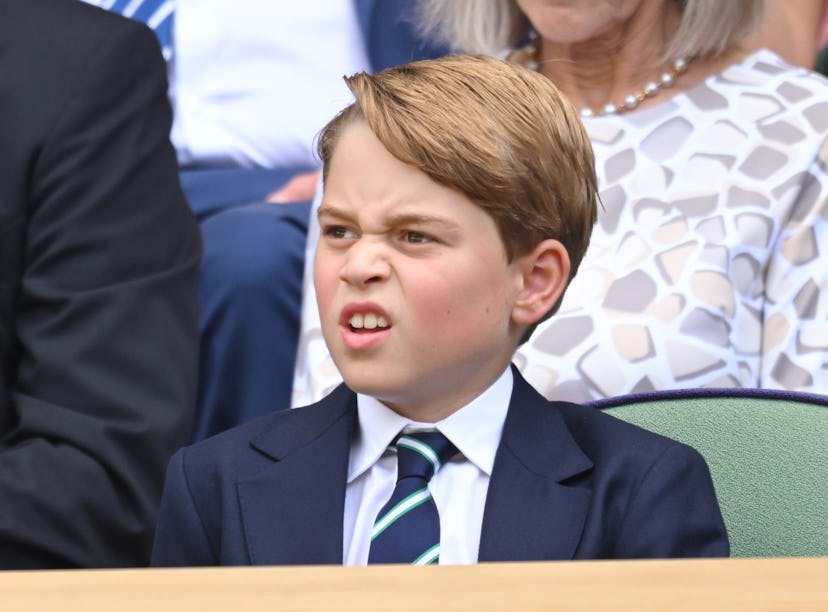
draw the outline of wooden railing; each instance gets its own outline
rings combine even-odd
[[[0,610],[7,612],[71,611],[100,612],[325,611],[522,611],[527,610],[622,611],[779,610],[802,612],[828,610],[828,557],[816,558],[634,561],[593,561],[493,564],[435,567],[378,566],[354,568],[327,566],[227,568],[39,571],[0,571]]]

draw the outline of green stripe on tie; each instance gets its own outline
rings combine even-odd
[[[439,560],[440,544],[438,543],[426,551],[419,557],[412,562],[412,565],[425,565],[435,563]]]
[[[403,516],[411,510],[424,503],[430,498],[430,494],[427,488],[423,488],[413,493],[399,502],[380,519],[376,521],[373,528],[371,537],[372,541],[384,531],[398,519]]]

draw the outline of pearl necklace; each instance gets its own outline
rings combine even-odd
[[[661,74],[658,80],[649,81],[643,89],[626,95],[620,104],[609,103],[597,110],[586,107],[579,110],[581,118],[596,117],[606,115],[619,114],[633,110],[644,100],[654,96],[663,89],[671,87],[675,84],[677,77],[687,70],[688,62],[687,58],[678,58],[672,64],[669,69]],[[529,70],[539,71],[538,53],[539,49],[534,40],[522,49],[529,58],[525,65]]]

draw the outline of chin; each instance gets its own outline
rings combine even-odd
[[[362,367],[355,368],[346,366],[345,368],[340,367],[339,369],[344,381],[349,388],[357,393],[378,397],[387,391],[388,379],[381,367],[376,366]],[[368,369],[372,371],[365,371]]]
[[[345,384],[356,393],[373,397],[387,405],[396,403],[405,394],[403,390],[408,386],[403,382],[399,382],[389,377],[387,372],[380,368],[373,367],[371,373],[361,372],[345,372],[341,371]]]
[[[375,397],[379,399],[388,394],[387,384],[383,384],[373,376],[371,379],[364,377],[355,377],[343,376],[344,380],[347,386],[354,392]]]

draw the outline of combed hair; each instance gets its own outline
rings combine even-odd
[[[326,177],[338,140],[349,124],[363,119],[383,146],[396,158],[419,169],[436,182],[461,193],[485,210],[494,219],[509,261],[526,254],[547,238],[559,240],[568,251],[573,277],[587,247],[597,214],[597,185],[592,148],[577,111],[548,78],[520,66],[484,55],[456,55],[402,65],[373,75],[362,73],[344,79],[356,98],[319,133],[318,150]]]
[[[417,10],[420,28],[425,35],[459,52],[498,55],[518,45],[527,35],[531,25],[513,0],[419,0]],[[666,0],[677,2],[682,9],[682,18],[674,38],[664,50],[663,60],[671,61],[681,57],[689,58],[720,55],[736,47],[759,27],[764,16],[765,0]]]

